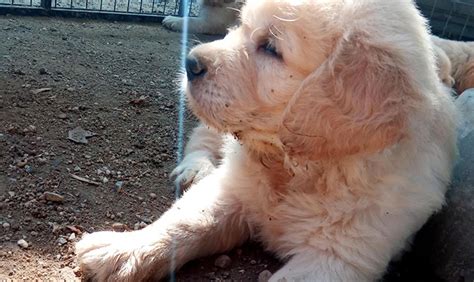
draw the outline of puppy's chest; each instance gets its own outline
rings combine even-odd
[[[306,240],[336,231],[340,231],[341,227],[348,226],[358,218],[377,206],[378,195],[364,192],[356,186],[351,187],[342,179],[335,180],[333,175],[329,180],[327,175],[315,173],[310,177],[295,178],[290,174],[280,171],[259,171],[258,187],[251,188],[243,194],[243,202],[249,222],[253,228],[256,236],[262,238],[273,250],[272,243],[282,247],[276,242],[287,241],[290,236],[292,241],[302,243]]]

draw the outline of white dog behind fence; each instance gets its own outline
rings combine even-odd
[[[187,58],[187,92],[191,108],[200,119],[216,131],[199,128],[187,147],[188,157],[178,175],[185,173],[191,168],[210,168],[210,174],[192,186],[159,220],[142,230],[127,233],[101,232],[86,235],[76,246],[78,260],[86,277],[101,281],[138,281],[166,276],[172,266],[177,268],[198,257],[229,250],[252,237],[287,263],[271,277],[270,281],[374,281],[382,276],[390,260],[403,250],[408,240],[443,203],[456,151],[456,112],[449,91],[437,77],[432,45],[426,24],[411,0],[388,1],[384,0],[267,0],[248,2],[242,12],[242,26],[232,30],[224,39],[195,47]],[[219,138],[231,133],[237,140]],[[208,146],[222,147],[218,151]]]
[[[198,17],[189,17],[189,32],[193,33],[216,34],[225,34],[230,26],[236,23],[239,13],[244,1],[242,0],[200,0],[200,13]],[[167,16],[163,21],[164,26],[172,30],[179,31],[183,31],[183,18],[174,16]]]

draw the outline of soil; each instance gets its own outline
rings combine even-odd
[[[73,251],[74,244],[85,231],[112,230],[112,224],[120,223],[130,229],[141,228],[159,217],[174,201],[173,185],[167,177],[176,164],[178,100],[177,84],[179,70],[181,38],[179,33],[169,32],[157,24],[122,23],[72,19],[16,17],[0,17],[0,147],[0,279],[64,279],[72,281],[81,279]],[[231,265],[224,270],[213,265],[218,255],[190,262],[177,273],[177,281],[206,281],[213,280],[256,281],[263,270],[274,273],[282,264],[254,242],[225,254],[231,258]],[[87,138],[87,144],[76,143],[68,139],[68,132],[77,127],[93,132],[95,136]],[[392,270],[388,281],[407,281],[399,270]],[[187,111],[186,132],[195,124],[194,117]],[[192,37],[192,42],[212,40],[212,37]],[[28,247],[20,247],[18,243],[23,238]],[[409,271],[405,277],[413,277]]]
[[[158,24],[119,23],[53,18],[8,17],[0,17],[0,160],[0,279],[35,279],[58,278],[70,280],[81,278],[74,273],[76,265],[73,247],[83,232],[111,230],[114,223],[122,223],[131,229],[140,228],[158,218],[174,201],[173,185],[167,176],[176,165],[178,96],[177,85],[180,60],[180,34],[165,30]],[[264,254],[259,246],[251,244],[227,254],[233,259],[229,269],[219,269],[214,266],[215,256],[189,263],[177,275],[178,280],[207,280],[211,279],[255,280],[264,269],[275,271],[279,264],[270,254]],[[78,126],[97,135],[87,139],[87,145],[68,140],[68,132]],[[49,201],[45,192],[59,193],[58,202]],[[93,185],[74,179],[72,174],[100,183]],[[187,131],[194,125],[194,120],[188,112]],[[19,247],[17,243],[22,238],[29,244],[26,249]],[[191,41],[213,39],[209,37],[201,37]]]

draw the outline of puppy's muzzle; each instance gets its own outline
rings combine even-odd
[[[204,76],[204,75],[207,71],[206,67],[197,57],[192,55],[188,55],[186,59],[186,70],[188,81],[192,81],[200,77]]]

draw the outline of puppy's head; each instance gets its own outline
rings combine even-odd
[[[242,13],[242,25],[232,31],[222,40],[198,46],[189,53],[187,68],[188,80],[187,91],[191,108],[205,122],[221,131],[233,133],[244,143],[254,146],[261,144],[274,145],[293,157],[302,157],[312,159],[332,158],[380,150],[397,142],[404,134],[405,116],[406,110],[404,101],[414,93],[400,58],[387,46],[373,42],[371,34],[364,30],[347,26],[339,13],[344,9],[345,1],[308,1],[277,0],[273,1],[249,1]]]

